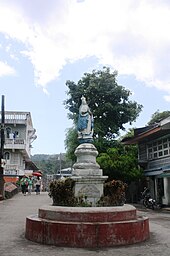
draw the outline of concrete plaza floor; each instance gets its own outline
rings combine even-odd
[[[43,205],[48,205],[53,203],[47,192],[44,192],[39,195],[35,195],[35,192],[30,195],[24,196],[20,193],[16,195],[12,198],[4,201],[0,201],[0,256],[69,256],[113,256],[123,256],[127,255],[134,256],[152,255],[156,256],[159,255],[164,256],[170,255],[170,224],[170,213],[164,213],[164,217],[161,217],[163,213],[156,213],[153,217],[150,212],[145,212],[139,211],[138,213],[146,216],[149,214],[151,218],[150,221],[150,238],[148,241],[138,244],[133,245],[101,249],[67,248],[51,246],[39,244],[29,241],[25,239],[25,228],[26,216],[38,213],[38,208]],[[161,222],[161,218],[164,218],[165,222]]]

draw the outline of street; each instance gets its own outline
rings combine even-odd
[[[148,241],[138,244],[133,245],[109,248],[99,249],[65,248],[43,245],[39,244],[26,240],[24,235],[25,229],[25,222],[26,216],[37,213],[40,206],[53,203],[47,192],[44,192],[39,195],[35,195],[35,192],[30,195],[24,196],[20,193],[16,195],[12,198],[4,201],[0,201],[0,256],[56,256],[93,256],[104,256],[108,255],[119,256],[119,255],[124,256],[128,254],[130,256],[140,256],[146,255],[150,256],[152,255],[156,256],[161,255],[161,256],[170,255],[170,212],[154,211],[146,209],[138,210],[138,215],[148,216],[150,220],[150,238]]]

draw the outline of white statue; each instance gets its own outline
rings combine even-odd
[[[81,107],[80,105],[79,111],[78,126],[77,124],[78,132],[78,138],[81,144],[82,143],[91,143],[93,140],[93,124],[94,124],[93,120],[93,116],[91,111],[90,110],[89,106],[87,104],[86,100],[84,96],[82,96],[81,101],[82,99]]]

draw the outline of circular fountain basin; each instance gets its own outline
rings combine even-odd
[[[73,207],[51,206],[42,206],[39,210],[37,215],[31,215],[26,218],[26,226],[25,237],[30,240],[39,243],[59,246],[68,247],[80,247],[85,248],[108,247],[132,244],[144,241],[149,238],[149,220],[147,217],[137,216],[136,208],[130,205],[123,205],[125,206],[109,207]]]

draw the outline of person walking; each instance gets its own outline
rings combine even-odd
[[[21,179],[20,183],[21,187],[22,194],[25,196],[27,191],[28,185],[28,178],[24,175]]]
[[[37,177],[36,184],[35,182],[36,189],[36,193],[37,195],[41,193],[40,192],[41,182],[40,177]]]
[[[31,194],[33,188],[33,184],[32,177],[29,177],[28,182],[28,194]]]

